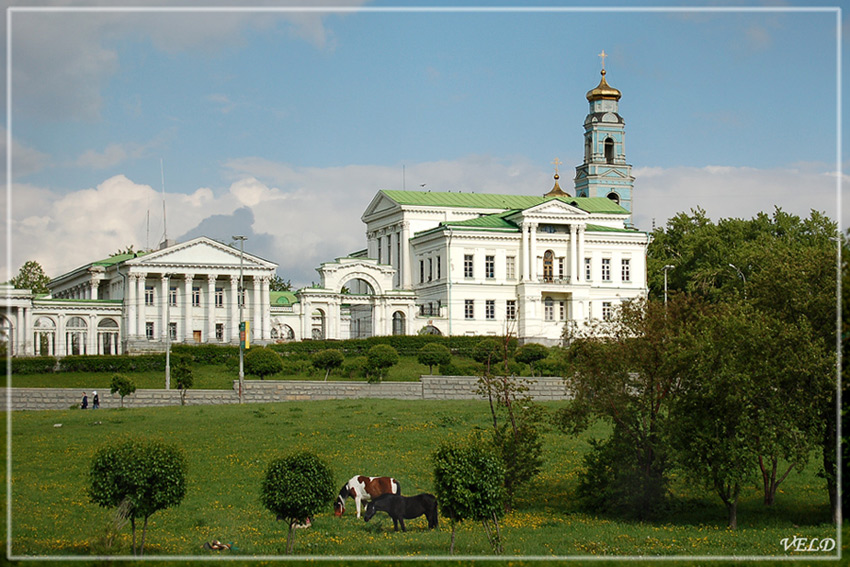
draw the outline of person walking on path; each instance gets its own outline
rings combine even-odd
[[[88,405],[88,398],[86,392],[83,392],[83,395],[81,405],[81,409],[87,409]]]
[[[93,400],[92,408],[94,409],[98,409],[99,407],[99,398],[98,394],[95,390],[93,393]]]

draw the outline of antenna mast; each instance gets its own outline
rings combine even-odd
[[[161,165],[161,172],[162,194],[163,220],[163,243],[167,243],[167,228],[166,207],[165,192],[164,177],[164,173],[163,158],[160,159]]]

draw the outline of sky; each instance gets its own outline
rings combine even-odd
[[[128,3],[145,11],[78,10],[98,3],[66,1],[15,3],[3,52],[11,62],[4,129],[11,169],[3,222],[7,243],[0,281],[7,281],[28,259],[39,262],[51,278],[129,247],[155,249],[164,237],[181,242],[202,235],[230,244],[233,235],[246,235],[245,251],[279,264],[278,274],[297,288],[318,281],[318,265],[366,247],[365,226],[359,218],[379,189],[396,189],[541,195],[552,189],[555,157],[560,160],[561,187],[570,192],[575,169],[582,161],[586,92],[598,84],[603,49],[608,83],[621,91],[620,114],[625,120],[627,161],[634,167],[634,225],[648,232],[678,213],[702,207],[711,218],[748,217],[777,208],[806,217],[813,208],[850,227],[838,198],[843,126],[839,115],[840,64],[850,59],[838,35],[848,36],[847,15],[802,2],[754,3],[634,2],[627,10],[565,2],[534,3],[545,8],[532,10],[515,3],[465,4],[472,9],[412,9],[413,4],[343,1],[333,10],[261,10],[281,2],[251,2],[252,10],[221,0],[188,4],[192,11],[167,10],[152,0]]]

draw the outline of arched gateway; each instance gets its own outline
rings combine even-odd
[[[305,313],[322,312],[324,316],[323,338],[332,339],[363,338],[377,335],[412,334],[416,331],[410,328],[410,322],[415,316],[415,293],[409,290],[392,289],[396,270],[390,266],[379,264],[376,260],[356,257],[345,257],[321,264],[318,270],[320,277],[320,287],[307,288],[297,292]],[[312,335],[312,329],[302,329],[302,336],[308,337]]]

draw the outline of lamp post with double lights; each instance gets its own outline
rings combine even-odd
[[[244,298],[243,291],[244,287],[243,282],[244,243],[247,237],[239,235],[232,237],[234,241],[240,241],[240,259],[239,280],[237,298],[239,313],[239,369],[238,381],[239,383],[238,390],[239,404],[243,403],[244,375],[244,349],[247,332],[243,318]]]

